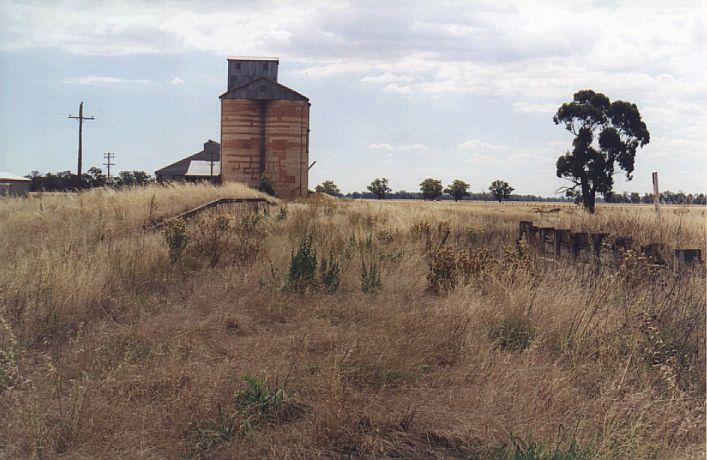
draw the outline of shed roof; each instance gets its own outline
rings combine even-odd
[[[289,88],[266,77],[260,77],[232,89],[221,95],[219,99],[268,99],[272,100],[279,99],[295,100],[310,101],[307,97]]]
[[[32,180],[15,174],[0,171],[0,181],[25,181],[29,182]]]
[[[209,174],[205,174],[210,176],[210,164],[213,159],[214,163],[214,175],[220,174],[220,170],[216,169],[218,164],[220,168],[220,146],[217,142],[209,141],[219,146],[219,151],[213,152],[201,151],[155,171],[155,175],[183,176],[192,175],[187,173],[189,173],[192,162],[196,160],[205,162],[209,164]],[[204,175],[202,174],[194,174],[197,175]]]
[[[199,176],[200,177],[210,176],[212,175],[216,176],[220,175],[220,162],[214,161],[213,164],[213,175],[212,172],[212,162],[203,160],[191,160],[187,171],[185,175],[193,177]]]

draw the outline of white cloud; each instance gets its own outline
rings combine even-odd
[[[375,144],[371,144],[367,147],[372,150],[380,150],[384,151],[391,152],[395,150],[404,151],[421,151],[429,149],[426,145],[418,143],[414,144],[410,144],[400,145],[396,147],[390,144],[384,143],[379,143]]]
[[[401,145],[397,148],[402,151],[423,151],[428,149],[427,145],[417,143],[413,144]]]
[[[471,139],[462,143],[458,145],[459,148],[466,149],[479,149],[494,150],[498,150],[506,148],[506,146],[502,145],[495,144],[483,142],[479,140],[475,139]]]
[[[184,80],[177,76],[173,78],[175,79],[170,81],[170,84],[175,85],[182,85],[184,84]]]
[[[105,86],[122,85],[142,85],[150,83],[150,80],[140,79],[128,79],[106,76],[84,76],[82,77],[69,78],[62,80],[62,83],[72,84]]]
[[[384,143],[381,143],[377,144],[370,144],[367,148],[374,150],[378,150],[391,151],[396,149],[392,146],[392,145]]]
[[[405,83],[409,83],[414,81],[420,78],[413,75],[403,75],[395,74],[388,72],[386,72],[376,76],[366,76],[359,81],[364,83],[375,84],[384,84]]]
[[[557,110],[561,103],[536,103],[522,102],[518,102],[513,104],[514,110],[524,113],[535,113],[554,114]]]

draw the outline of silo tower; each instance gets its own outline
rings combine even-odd
[[[223,182],[235,181],[244,183],[252,187],[258,187],[264,175],[269,178],[278,197],[286,199],[292,199],[306,196],[308,188],[309,120],[310,99],[277,82],[279,60],[275,58],[228,57],[228,91],[220,96],[221,104],[221,177]]]

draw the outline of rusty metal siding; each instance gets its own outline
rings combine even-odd
[[[221,167],[222,181],[226,182],[230,181],[241,182],[252,187],[257,187],[260,182],[260,155],[261,121],[258,101],[243,99],[223,99],[221,115],[221,153],[222,163]]]
[[[259,185],[262,170],[271,180],[275,191],[278,197],[288,199],[306,196],[308,184],[308,155],[309,103],[301,100],[274,100],[222,99],[222,137],[221,141],[222,163],[222,180],[242,182],[255,188]],[[261,138],[264,138],[264,148],[261,154]]]
[[[265,173],[270,177],[277,196],[286,199],[291,199],[306,196],[308,183],[308,160],[307,135],[309,127],[309,103],[302,101],[277,100],[268,102],[268,107],[266,115],[266,152]]]
[[[258,78],[265,77],[277,82],[278,74],[278,69],[279,63],[277,60],[237,59],[228,59],[228,91]]]

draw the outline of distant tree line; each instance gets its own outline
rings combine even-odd
[[[111,177],[110,184],[100,168],[92,167],[85,173],[79,176],[69,171],[41,174],[37,171],[32,171],[29,175],[25,176],[31,180],[30,191],[73,191],[108,186],[119,188],[129,186],[140,186],[150,184],[155,182],[154,177],[144,171],[133,170],[133,171],[120,171],[117,176]]]
[[[327,180],[316,186],[315,191],[319,193],[324,193],[337,197],[344,197],[354,199],[385,199],[436,200],[443,200],[500,201],[571,201],[568,197],[552,198],[533,195],[526,195],[512,194],[513,188],[506,182],[499,179],[493,182],[489,188],[489,192],[474,193],[469,191],[470,186],[467,182],[457,179],[444,188],[441,180],[430,178],[424,179],[420,184],[420,192],[411,192],[403,190],[393,191],[389,186],[389,180],[385,178],[375,178],[367,187],[367,191],[359,192],[341,193],[337,185],[331,180]]]
[[[462,180],[455,180],[445,188],[441,180],[430,178],[424,179],[420,184],[420,191],[412,192],[403,190],[391,191],[388,178],[376,178],[367,187],[367,191],[361,192],[341,193],[339,187],[331,180],[327,180],[316,186],[315,191],[337,197],[344,197],[354,199],[441,200],[497,201],[550,202],[582,202],[573,196],[547,197],[535,195],[529,195],[513,194],[513,187],[503,180],[495,180],[489,187],[489,192],[468,192],[470,185]],[[624,193],[609,193],[604,197],[598,197],[597,202],[640,204],[653,204],[653,193],[622,192]],[[669,191],[660,193],[660,202],[664,204],[688,204],[703,205],[707,204],[705,194],[687,194],[681,191],[676,193]]]
[[[695,194],[691,193],[687,194],[682,191],[676,192],[666,191],[660,193],[659,202],[665,204],[686,204],[703,205],[707,204],[706,197],[704,193]],[[605,202],[612,203],[652,204],[654,201],[654,194],[650,193],[645,193],[642,195],[636,192],[625,192],[621,193],[610,194],[605,197]]]

